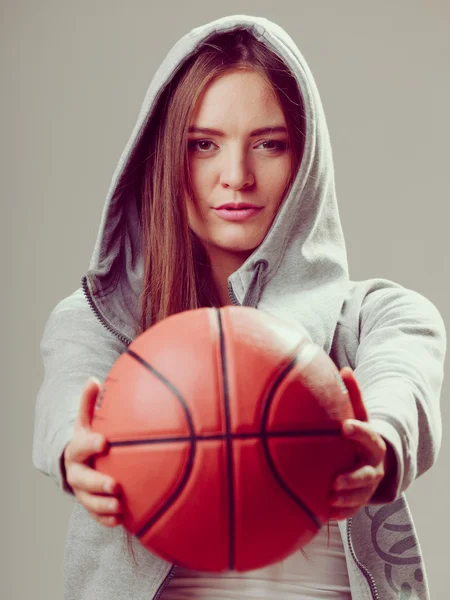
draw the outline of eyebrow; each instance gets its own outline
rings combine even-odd
[[[250,134],[251,137],[273,133],[287,133],[287,128],[282,125],[275,125],[277,126],[260,128],[252,131]],[[218,137],[224,137],[225,135],[223,131],[215,129],[195,126],[191,126],[188,130],[189,133],[198,133],[210,135],[214,135]]]

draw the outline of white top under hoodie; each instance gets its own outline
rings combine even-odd
[[[80,287],[54,307],[45,325],[41,345],[45,376],[36,399],[33,466],[51,477],[60,489],[70,495],[60,461],[65,447],[71,438],[83,387],[91,374],[103,381],[118,356],[125,351],[138,332],[139,304],[143,269],[138,210],[133,186],[126,185],[136,166],[143,158],[142,136],[153,116],[159,94],[185,59],[211,34],[244,26],[285,61],[296,78],[303,98],[306,118],[306,141],[302,162],[291,189],[262,244],[229,279],[230,298],[235,305],[243,303],[306,326],[313,340],[328,353],[339,369],[350,365],[360,386],[371,424],[393,448],[397,466],[368,503],[351,519],[338,522],[345,555],[352,598],[359,600],[429,599],[424,563],[404,492],[413,480],[435,464],[441,442],[440,394],[443,381],[447,334],[441,315],[432,302],[419,293],[382,278],[354,282],[349,277],[345,243],[338,212],[331,147],[325,117],[316,85],[306,62],[293,40],[281,27],[264,18],[232,14],[190,30],[171,49],[151,81],[134,128],[111,180],[90,265]],[[136,538],[132,538],[137,565],[127,553],[123,527],[107,528],[96,522],[72,494],[74,501],[65,550],[65,600],[149,600],[159,598],[176,572],[176,566],[146,550]]]
[[[283,560],[266,567],[244,572],[229,571],[217,574],[178,567],[164,589],[158,600],[248,600],[252,599],[265,600],[351,600],[351,594],[343,541],[336,521],[330,521],[329,536],[327,527],[322,527],[319,532],[303,549],[305,555],[299,550]]]

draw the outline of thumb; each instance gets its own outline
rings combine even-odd
[[[101,387],[101,382],[95,377],[90,377],[84,387],[80,404],[78,418],[78,423],[83,429],[90,430],[97,397]]]
[[[349,393],[351,403],[353,408],[355,419],[362,421],[368,421],[368,414],[363,400],[361,391],[353,371],[352,367],[345,367],[339,372]]]

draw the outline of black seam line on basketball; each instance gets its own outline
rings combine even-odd
[[[229,437],[232,439],[249,439],[274,438],[285,438],[290,437],[294,438],[303,437],[318,437],[337,436],[341,435],[340,430],[311,430],[306,432],[300,431],[249,433],[230,433]],[[225,434],[219,434],[203,435],[199,434],[193,438],[188,436],[180,436],[145,439],[117,441],[109,442],[109,446],[120,446],[146,444],[173,443],[176,442],[189,442],[194,439],[198,442],[205,441],[209,441],[222,440],[226,438]]]
[[[193,422],[186,403],[183,397],[173,384],[135,352],[129,348],[125,351],[158,378],[174,395],[181,405],[185,413],[191,435],[190,440],[192,442],[189,446],[189,456],[182,479],[176,489],[160,509],[149,519],[145,523],[135,534],[138,538],[142,537],[175,501],[185,487],[193,468],[194,460],[196,449],[196,442]]]
[[[262,423],[262,442],[268,463],[275,479],[281,487],[286,493],[303,511],[312,521],[319,530],[322,526],[322,523],[310,508],[306,504],[303,500],[301,500],[282,478],[272,458],[268,444],[267,424],[270,407],[276,392],[281,383],[294,367],[297,363],[297,357],[294,358],[279,375],[270,390],[266,398],[264,407]]]
[[[228,373],[225,349],[225,342],[221,314],[220,309],[216,309],[218,320],[220,343],[221,362],[223,386],[224,408],[225,412],[226,426],[225,432],[226,436],[227,464],[229,503],[229,570],[234,570],[235,556],[234,550],[235,542],[235,532],[234,534],[235,520],[234,491],[233,454],[232,439],[230,435],[231,431],[231,423],[229,401]]]

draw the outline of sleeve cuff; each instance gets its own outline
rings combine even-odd
[[[374,419],[369,422],[386,443],[388,460],[387,465],[387,470],[383,479],[370,500],[369,504],[383,504],[393,502],[402,492],[402,484],[404,477],[404,470],[402,456],[402,442],[399,433],[389,422],[379,419]]]
[[[75,496],[71,487],[67,482],[64,461],[64,449],[71,440],[73,436],[73,426],[68,428],[59,432],[55,437],[53,441],[52,454],[52,462],[50,472],[51,477],[59,489],[74,498]]]

